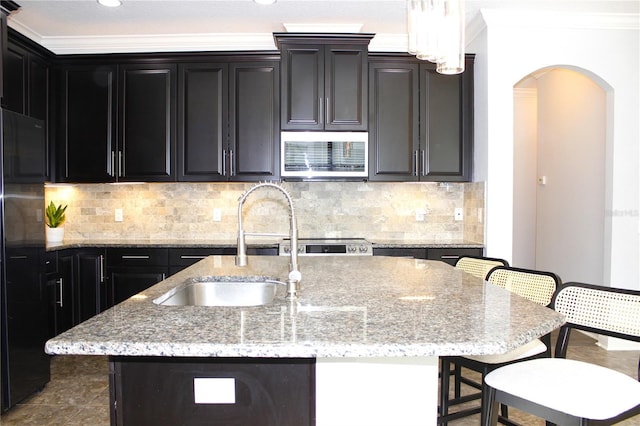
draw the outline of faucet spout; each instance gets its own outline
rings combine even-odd
[[[247,266],[246,243],[245,237],[247,234],[254,235],[277,235],[275,234],[248,233],[243,230],[242,212],[244,203],[249,195],[259,188],[273,188],[281,192],[285,197],[289,205],[289,214],[290,224],[289,235],[291,247],[290,254],[289,276],[287,282],[287,297],[293,299],[297,297],[297,292],[301,278],[301,274],[298,267],[298,237],[296,217],[293,202],[291,197],[287,190],[279,184],[270,182],[260,182],[241,195],[238,201],[238,226],[237,245],[236,266]]]

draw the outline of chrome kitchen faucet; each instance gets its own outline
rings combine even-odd
[[[267,182],[261,182],[246,191],[238,200],[238,227],[237,246],[236,265],[242,267],[247,265],[246,245],[245,236],[259,236],[290,237],[290,270],[287,282],[287,298],[292,299],[296,298],[301,278],[301,274],[298,268],[298,239],[297,226],[293,202],[291,197],[287,190],[277,183]],[[242,223],[242,211],[244,203],[249,195],[259,188],[273,188],[278,190],[283,193],[289,203],[290,213],[290,230],[289,235],[274,233],[261,233],[245,232]]]

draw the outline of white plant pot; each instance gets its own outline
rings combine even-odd
[[[62,227],[52,228],[47,226],[46,229],[46,239],[48,243],[59,243],[63,241],[64,235],[64,227]]]

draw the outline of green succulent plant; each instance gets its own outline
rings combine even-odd
[[[51,228],[55,228],[59,227],[64,224],[66,219],[65,212],[68,206],[66,204],[65,206],[59,205],[56,207],[52,200],[45,210],[46,221],[46,225]]]

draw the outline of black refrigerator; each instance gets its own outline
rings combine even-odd
[[[48,333],[48,306],[44,265],[45,249],[44,200],[45,144],[45,130],[43,122],[23,115],[4,110],[0,114],[2,130],[0,141],[1,168],[0,195],[0,282],[1,404],[2,412],[44,387],[50,378],[49,357],[43,350]]]

